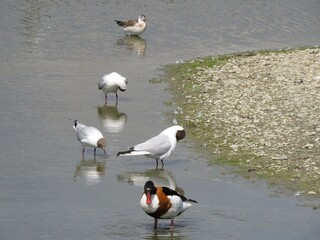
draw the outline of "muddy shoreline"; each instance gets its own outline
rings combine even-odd
[[[190,138],[194,138],[198,148],[203,149],[212,157],[212,161],[219,164],[236,166],[243,175],[266,179],[269,183],[284,187],[298,195],[320,197],[320,60],[320,49],[316,47],[312,48],[249,52],[237,54],[210,57],[195,59],[165,67],[165,79],[173,90],[174,118],[187,129]]]

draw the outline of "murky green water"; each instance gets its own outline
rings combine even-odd
[[[293,196],[285,197],[269,197],[273,193],[262,183],[252,183],[236,177],[222,174],[223,169],[208,165],[206,157],[193,152],[187,139],[179,144],[175,152],[165,163],[165,169],[161,171],[154,170],[155,162],[144,158],[117,158],[116,152],[151,137],[170,125],[163,114],[168,108],[162,103],[171,98],[163,84],[152,84],[148,80],[158,75],[157,69],[163,65],[185,59],[201,56],[257,49],[277,48],[319,44],[320,20],[319,13],[320,1],[217,1],[205,0],[196,2],[189,0],[167,1],[115,1],[99,0],[95,1],[79,0],[64,1],[26,0],[5,0],[0,3],[0,48],[1,52],[0,125],[0,239],[7,239],[233,239],[318,239],[320,215],[318,211],[299,206],[301,202]],[[168,221],[159,221],[159,231],[152,230],[153,220],[140,209],[139,200],[145,179],[153,179],[156,183],[169,185],[175,183],[188,197],[198,200],[198,204],[176,219],[177,227],[174,232],[167,231]],[[85,160],[81,161],[81,148],[75,137],[70,118],[98,127],[104,134],[107,140],[107,159],[100,152],[96,164],[93,160],[93,150],[86,151]],[[96,89],[102,75],[116,70],[129,80],[128,91],[120,93],[118,108],[112,107],[115,102],[115,96],[108,97],[110,106],[104,107],[104,95]],[[147,16],[149,27],[140,38],[127,38],[112,20],[136,17],[141,13]]]

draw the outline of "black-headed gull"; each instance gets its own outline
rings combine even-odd
[[[85,147],[90,147],[94,148],[94,157],[96,154],[96,148],[101,148],[104,152],[106,156],[106,152],[104,148],[106,146],[106,142],[105,139],[102,134],[97,128],[89,126],[83,125],[85,124],[79,123],[76,119],[74,122],[73,128],[74,128],[76,132],[76,136],[78,140],[82,145],[83,149],[82,152],[82,156],[84,156]]]
[[[122,156],[143,155],[152,158],[156,159],[156,165],[158,168],[158,160],[160,159],[162,163],[162,168],[164,165],[163,160],[167,158],[171,155],[175,148],[178,141],[184,138],[186,134],[185,130],[180,125],[176,125],[166,129],[156,136],[151,138],[144,142],[131,147],[126,151],[118,152],[117,156]]]
[[[191,203],[197,203],[197,201],[191,199],[187,199],[186,197],[172,189],[167,187],[161,186],[155,186],[152,181],[146,181],[144,188],[144,192],[140,200],[140,205],[146,214],[154,218],[154,230],[157,226],[158,219],[171,219],[171,231],[174,227],[174,218],[178,216],[189,208],[194,205]]]
[[[131,20],[123,21],[115,20],[116,23],[125,31],[127,35],[138,35],[142,33],[146,30],[147,25],[146,23],[146,19],[145,15],[140,15],[138,19],[139,20]]]
[[[105,95],[105,105],[107,105],[107,94],[112,92],[116,94],[116,105],[118,102],[118,96],[117,92],[118,90],[122,91],[126,91],[128,82],[126,78],[115,72],[112,72],[112,73],[104,75],[98,85],[98,89],[103,91],[103,92]]]

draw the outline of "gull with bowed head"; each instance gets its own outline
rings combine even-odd
[[[118,90],[122,91],[126,91],[128,82],[127,79],[116,72],[112,72],[112,73],[104,75],[98,85],[98,89],[103,91],[102,92],[105,94],[105,105],[107,105],[107,94],[110,93],[115,93],[116,95],[116,106],[118,102],[118,93],[117,95]]]
[[[96,148],[101,148],[106,156],[106,152],[105,149],[106,143],[105,139],[102,134],[97,128],[89,126],[87,126],[75,120],[74,123],[73,127],[76,132],[76,136],[78,141],[81,143],[83,148],[82,153],[83,158],[84,156],[84,152],[86,147],[90,147],[94,148],[94,157],[96,154]]]

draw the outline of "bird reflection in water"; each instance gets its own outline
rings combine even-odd
[[[139,36],[125,36],[125,37],[118,39],[117,44],[121,46],[126,46],[127,49],[135,53],[139,56],[144,56],[146,51],[146,40],[142,38]]]
[[[98,115],[101,121],[105,132],[113,133],[117,133],[123,131],[125,128],[127,120],[127,115],[124,113],[119,111],[117,107],[115,106],[99,106],[98,109]]]
[[[172,173],[165,169],[146,169],[148,170],[140,171],[130,171],[119,174],[117,178],[119,182],[126,182],[131,185],[139,186],[143,187],[146,182],[150,180],[151,180],[157,185],[165,186],[170,188],[173,189],[181,194],[184,194],[184,190],[181,188],[177,187],[175,179]]]
[[[105,161],[101,162],[99,162],[94,159],[90,159],[86,160],[81,160],[79,164],[76,167],[74,177],[75,182],[79,176],[81,178],[83,177],[87,185],[93,185],[101,182],[101,177],[105,175]]]
[[[151,232],[149,237],[145,239],[156,240],[184,240],[189,238],[187,238],[181,233],[178,229],[174,229],[176,230],[172,231],[169,229],[163,228],[165,229],[158,228],[160,229],[156,229],[156,231],[153,231]],[[168,231],[169,230],[171,231]]]

